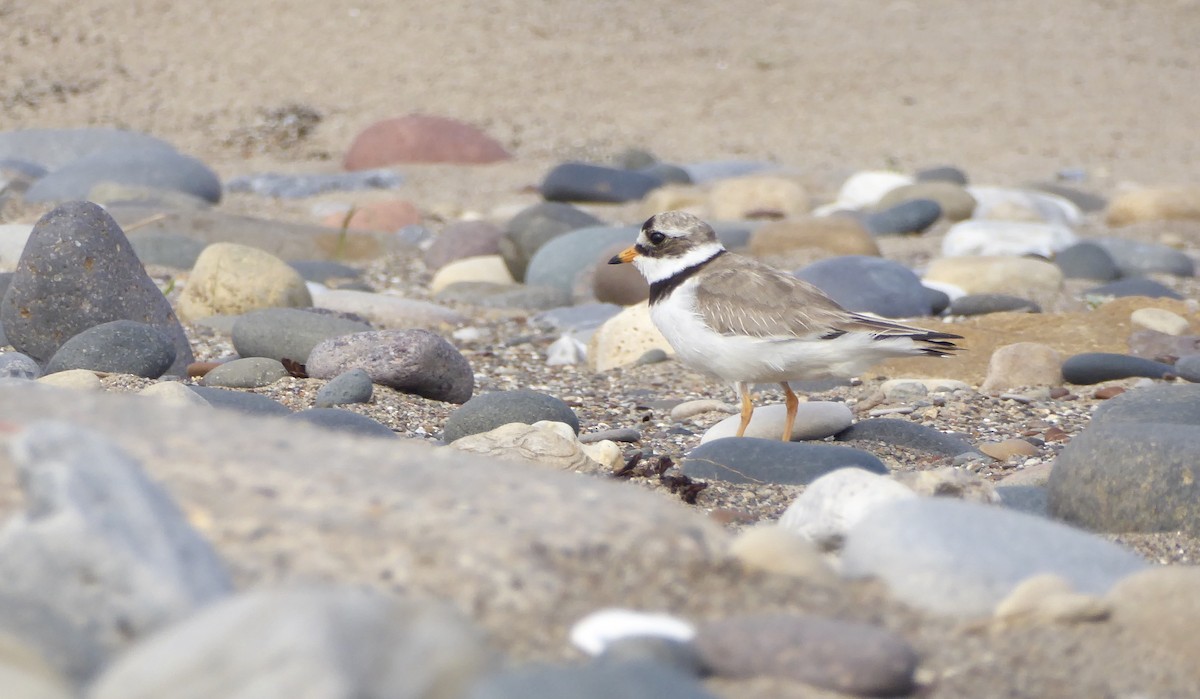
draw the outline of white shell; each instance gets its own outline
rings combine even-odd
[[[592,613],[575,623],[570,630],[570,639],[574,645],[589,655],[599,655],[612,642],[623,638],[638,637],[658,637],[683,642],[691,641],[696,635],[695,627],[685,620],[665,614],[654,614],[625,609],[609,608]]]

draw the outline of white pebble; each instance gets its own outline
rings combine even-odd
[[[657,637],[683,642],[690,642],[696,635],[695,626],[680,618],[664,614],[654,614],[624,609],[610,608],[592,613],[575,623],[570,630],[570,639],[575,646],[591,656],[600,655],[610,643],[624,638],[641,637]]]

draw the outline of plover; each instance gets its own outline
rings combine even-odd
[[[652,320],[684,363],[729,382],[741,400],[741,416],[737,436],[742,437],[754,411],[749,388],[756,383],[778,382],[785,394],[787,414],[782,440],[790,441],[799,401],[787,381],[806,379],[855,376],[881,360],[904,356],[946,356],[958,349],[952,341],[962,336],[919,328],[844,309],[817,287],[754,259],[727,252],[708,223],[687,212],[671,211],[654,215],[643,224],[636,243],[610,259],[609,264],[632,263],[650,284],[649,306]]]

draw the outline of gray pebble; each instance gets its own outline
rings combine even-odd
[[[270,197],[290,199],[305,198],[332,191],[363,191],[373,189],[397,189],[403,184],[403,176],[389,169],[375,169],[340,173],[315,173],[299,174],[277,173],[262,173],[237,176],[226,182],[226,188],[231,192],[246,192]]]
[[[135,252],[144,265],[153,265],[169,267],[182,270],[190,270],[207,244],[192,237],[170,233],[161,233],[152,231],[130,235],[130,242]]]
[[[977,450],[960,436],[945,433],[924,425],[904,419],[884,418],[860,420],[861,421],[834,436],[837,441],[852,441],[856,440],[877,441],[892,445],[915,449],[942,456],[952,457]]]
[[[1171,365],[1130,355],[1111,353],[1084,353],[1070,357],[1062,363],[1062,375],[1065,382],[1080,385],[1089,385],[1111,380],[1133,377],[1164,378],[1175,373],[1175,369]]]
[[[373,394],[373,385],[370,375],[364,370],[360,368],[353,368],[336,376],[319,389],[315,397],[314,407],[321,408],[327,408],[339,405],[369,403]]]
[[[198,159],[158,147],[145,149],[133,148],[101,151],[66,164],[35,182],[25,194],[25,200],[33,202],[61,202],[86,199],[97,184],[107,182],[183,192],[213,203],[219,202],[222,194],[221,182],[215,173]]]
[[[733,483],[746,483],[807,484],[824,474],[840,468],[855,467],[884,475],[889,471],[877,457],[865,451],[849,447],[754,438],[733,438],[715,439],[699,446],[686,455],[680,467],[684,474],[694,478],[722,480]]]
[[[474,373],[468,361],[455,347],[438,335],[424,329],[362,332],[328,339],[317,345],[309,355],[307,370],[310,377],[330,379],[352,368],[362,368],[370,374],[373,382],[430,399],[463,404],[471,397],[474,387]]]
[[[231,338],[235,349],[241,357],[263,357],[281,361],[288,359],[306,365],[310,353],[315,346],[327,339],[372,330],[369,324],[329,314],[293,308],[270,308],[250,312],[238,317],[232,328]]]
[[[292,413],[286,419],[306,422],[326,429],[368,437],[395,438],[395,433],[385,425],[369,417],[343,409],[316,407]]]
[[[631,636],[613,639],[596,659],[599,664],[647,663],[676,670],[688,676],[701,678],[709,674],[709,670],[694,643],[680,641],[660,636]]]
[[[92,327],[67,340],[55,353],[46,365],[45,373],[50,374],[73,369],[82,369],[127,374],[149,378],[157,378],[163,375],[175,361],[176,351],[170,340],[160,329],[153,326],[128,320],[117,320]]]
[[[623,242],[631,245],[638,236],[638,228],[630,226],[599,226],[576,230],[557,237],[540,247],[530,260],[525,275],[526,284],[555,287],[570,292],[574,287],[577,279],[583,271],[597,264],[601,253],[608,248]]]
[[[326,284],[333,280],[359,280],[363,274],[362,270],[342,263],[330,260],[298,260],[287,263],[294,269],[307,281],[311,281]]]
[[[33,359],[19,352],[0,352],[0,379],[23,379],[32,380],[41,376],[41,369]]]
[[[593,443],[607,440],[622,443],[633,443],[640,442],[642,437],[640,431],[632,428],[613,428],[579,435],[579,442],[586,444]]]
[[[235,360],[222,364],[211,370],[203,377],[202,384],[208,387],[241,388],[257,388],[267,386],[289,375],[288,372],[278,360],[264,357],[250,357]]]
[[[451,413],[444,424],[444,441],[449,443],[470,435],[486,432],[509,423],[531,424],[544,420],[566,423],[577,435],[579,431],[579,421],[573,410],[559,398],[535,391],[520,389],[505,391],[495,391],[475,396]]]
[[[1139,277],[1121,279],[1083,291],[1083,296],[1111,296],[1115,297],[1142,296],[1153,298],[1168,298],[1182,300],[1183,296],[1170,288],[1151,279]]]
[[[251,415],[268,416],[288,416],[292,411],[280,403],[266,396],[242,391],[197,385],[188,387],[197,393],[214,407],[232,410]]]
[[[519,282],[524,281],[528,263],[539,248],[551,240],[570,231],[591,226],[604,225],[602,220],[569,204],[558,202],[543,202],[522,210],[507,223],[504,234],[497,242],[498,249],[514,279]]]
[[[1193,260],[1186,254],[1167,245],[1119,238],[1098,238],[1093,241],[1104,248],[1110,255],[1124,277],[1142,276],[1155,273],[1161,273],[1184,277],[1194,276],[1195,266]]]
[[[1081,241],[1058,252],[1053,259],[1066,278],[1091,279],[1101,281],[1111,281],[1119,278],[1121,273],[1109,252],[1103,247],[1092,241]]]
[[[467,699],[604,699],[716,699],[698,681],[670,668],[651,663],[594,663],[581,666],[535,666],[503,672],[484,679],[466,694]]]
[[[1041,308],[1037,303],[1025,298],[1003,294],[969,294],[955,299],[949,304],[948,313],[954,315],[968,316],[1002,312],[1020,312],[1041,313]]]
[[[546,201],[617,203],[640,200],[649,192],[663,185],[663,180],[648,173],[577,162],[559,164],[547,174],[540,187],[541,194]]]
[[[923,232],[935,223],[942,215],[941,205],[930,199],[910,199],[896,204],[883,210],[866,215],[862,221],[870,232],[877,236],[910,234]]]
[[[795,272],[795,276],[815,285],[848,310],[873,313],[890,318],[902,318],[930,315],[932,308],[927,290],[915,273],[900,263],[878,257],[847,255],[817,261]]]
[[[961,169],[954,166],[944,165],[940,166],[933,166],[919,170],[914,173],[915,180],[919,182],[947,182],[961,186],[965,186],[969,184],[968,177],[966,173]]]
[[[1190,382],[1196,383],[1200,383],[1200,354],[1190,354],[1182,356],[1175,362],[1174,367],[1175,373],[1181,378]]]

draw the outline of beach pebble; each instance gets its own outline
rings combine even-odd
[[[374,326],[387,329],[435,328],[465,324],[468,319],[456,311],[436,303],[387,294],[348,289],[319,290],[312,298],[312,306],[345,314],[352,314],[366,319]]]
[[[740,220],[756,218],[795,218],[808,213],[811,208],[809,194],[800,183],[787,177],[764,175],[754,175],[723,179],[714,183],[709,192],[709,211],[711,218],[718,220]]]
[[[895,189],[912,184],[914,180],[911,176],[891,171],[861,171],[853,174],[841,185],[835,201],[828,207],[822,207],[828,210],[857,210],[874,206],[882,200],[884,196]],[[892,202],[882,204],[879,208],[887,208],[893,204],[919,197],[901,197]]]
[[[608,320],[595,331],[588,345],[587,358],[588,368],[601,373],[617,367],[635,364],[647,351],[658,349],[673,354],[672,348],[651,320],[647,303],[628,307]]]
[[[1084,240],[1058,251],[1053,260],[1067,279],[1090,279],[1100,281],[1111,281],[1119,278],[1121,273],[1112,257],[1104,247],[1089,240]]]
[[[848,310],[873,313],[890,318],[903,318],[929,315],[931,311],[930,298],[920,279],[907,267],[897,262],[877,257],[853,255],[819,260],[795,272],[795,276],[816,286]]]
[[[515,283],[503,259],[498,254],[492,254],[458,259],[447,263],[435,272],[429,284],[430,293],[435,294],[453,283],[465,282],[481,282],[505,285]]]
[[[553,239],[574,230],[605,225],[602,220],[569,204],[558,202],[543,202],[522,210],[506,224],[503,236],[496,243],[515,281],[524,281],[529,261],[542,246]]]
[[[623,310],[620,306],[608,303],[595,303],[572,306],[566,306],[550,309],[537,314],[530,319],[531,325],[548,330],[566,332],[575,332],[594,329]]]
[[[8,592],[48,606],[88,633],[107,651],[115,651],[229,593],[233,587],[217,554],[190,526],[166,490],[148,478],[139,463],[101,435],[68,422],[41,422],[30,425],[16,440],[11,449],[30,510],[15,515],[0,537],[0,576]]]
[[[1111,604],[1099,596],[1077,593],[1068,581],[1056,574],[1040,574],[1031,577],[1017,585],[1009,596],[997,604],[994,615],[997,620],[1008,623],[1018,622],[1053,623],[1073,623],[1103,621],[1111,615]]]
[[[986,392],[1006,391],[1021,387],[1032,386],[1058,386],[1063,382],[1062,357],[1055,349],[1041,343],[1027,342],[1020,342],[998,347],[993,351],[989,361],[987,374],[979,390]]]
[[[1189,384],[1153,384],[1127,393],[1119,398],[1097,407],[1093,414],[1089,428],[1116,423],[1162,423],[1200,427],[1200,386]]]
[[[756,257],[784,254],[798,250],[818,250],[829,255],[861,255],[878,256],[880,252],[872,234],[860,220],[849,216],[837,215],[821,217],[815,216],[795,218],[768,222],[756,229],[750,236],[748,248],[749,254]]]
[[[368,324],[326,313],[319,313],[296,308],[268,308],[249,312],[238,317],[233,325],[231,337],[234,348],[242,358],[257,357],[270,358],[281,362],[285,359],[305,364],[312,348],[322,341],[334,337],[372,330]]]
[[[224,184],[228,192],[241,192],[276,198],[291,199],[307,198],[330,192],[355,192],[376,189],[398,189],[405,179],[399,174],[387,169],[374,169],[355,172],[329,173],[257,173],[232,177]]]
[[[393,232],[408,226],[419,224],[422,219],[420,211],[412,202],[402,199],[388,199],[368,202],[356,205],[347,211],[336,211],[325,216],[321,221],[322,225],[339,230],[345,229],[363,231]]]
[[[64,342],[89,328],[114,320],[130,320],[154,326],[166,334],[177,353],[167,372],[179,376],[193,359],[190,344],[167,299],[145,272],[121,229],[105,211],[90,202],[70,202],[53,209],[38,221],[0,307],[0,321],[10,345],[41,363],[49,360]]]
[[[1070,384],[1089,385],[1111,380],[1133,377],[1161,378],[1174,374],[1174,368],[1170,365],[1130,355],[1111,353],[1092,352],[1074,355],[1063,362],[1061,368],[1063,380]]]
[[[717,676],[737,678],[764,676],[788,678],[805,684],[859,696],[901,696],[913,691],[919,657],[915,650],[899,636],[883,628],[856,621],[774,613],[725,618],[699,625],[695,643],[705,663]]]
[[[848,467],[856,467],[876,473],[887,473],[888,470],[878,458],[866,451],[847,447],[799,442],[783,442],[777,439],[739,438],[726,438],[705,443],[691,450],[684,458],[680,467],[684,474],[693,478],[722,480],[731,483],[761,484],[766,483],[804,485],[829,472]]]
[[[1193,277],[1195,272],[1195,263],[1186,253],[1171,247],[1161,244],[1112,237],[1092,239],[1096,244],[1104,248],[1112,258],[1123,277],[1137,277],[1158,273],[1184,277]]]
[[[130,242],[134,251],[143,264],[168,267],[181,270],[190,270],[207,245],[203,242],[194,238],[177,234],[149,232],[132,236]]]
[[[505,231],[491,222],[480,220],[465,220],[448,223],[432,241],[423,256],[426,267],[431,271],[436,271],[445,265],[455,260],[476,256],[500,254],[499,241]]]
[[[979,445],[978,450],[983,453],[999,461],[1006,461],[1016,456],[1026,457],[1035,456],[1038,452],[1037,447],[1023,439],[1013,438],[994,442],[989,442]]]
[[[739,412],[738,406],[715,399],[699,399],[681,403],[671,408],[670,415],[671,420],[679,422],[710,412],[718,412],[732,414]]]
[[[972,391],[971,386],[965,382],[954,379],[929,378],[925,379],[902,378],[886,380],[879,386],[888,402],[903,402],[917,400],[931,393],[952,393],[956,391]]]
[[[977,219],[1004,220],[1018,222],[1043,222],[1068,226],[1074,226],[1082,220],[1082,213],[1073,203],[1064,198],[1048,193],[1023,189],[983,186],[973,186],[966,188],[978,203],[972,216]]]
[[[370,403],[373,393],[373,384],[370,376],[364,369],[354,368],[335,376],[319,389],[314,399],[314,408],[329,408],[339,405]]]
[[[433,400],[462,404],[470,399],[474,385],[474,374],[468,361],[455,347],[439,336],[425,329],[387,330],[355,333],[324,340],[313,349],[306,365],[309,377],[330,379],[352,368],[361,368],[367,371],[375,383]]]
[[[174,151],[174,147],[166,141],[140,132],[105,127],[22,129],[0,132],[0,160],[11,161],[22,161],[42,167],[41,176],[72,162],[103,151],[122,151],[147,152],[154,149]],[[30,170],[33,175],[37,170]]]
[[[496,657],[479,630],[444,605],[347,586],[253,590],[212,605],[152,637],[114,662],[93,685],[88,696],[94,699],[149,699],[168,696],[179,699],[206,699],[237,696],[388,697],[399,699],[439,696],[459,696],[482,675],[496,668]]]
[[[911,489],[886,476],[856,468],[842,468],[814,479],[788,507],[777,524],[780,528],[815,544],[825,551],[840,548],[848,530],[874,508],[886,502],[917,497]]]
[[[434,296],[436,301],[463,303],[486,308],[515,309],[530,311],[543,311],[560,307],[572,302],[571,291],[561,288],[536,285],[501,285],[483,282],[460,282],[450,285]]]
[[[134,375],[149,378],[158,378],[174,363],[176,351],[169,338],[160,330],[154,326],[127,320],[117,320],[91,327],[68,340],[55,353],[45,367],[45,373],[51,374],[72,369],[81,369]]]
[[[637,219],[643,220],[660,212],[681,210],[690,212],[698,216],[707,216],[708,193],[706,188],[697,185],[673,183],[668,183],[647,193],[637,207]]]
[[[80,369],[71,369],[51,374],[45,375],[37,379],[40,384],[76,390],[91,391],[103,391],[103,385],[98,376],[93,371]]]
[[[837,433],[835,439],[839,441],[876,441],[944,456],[955,456],[976,450],[971,445],[959,436],[947,434],[922,424],[905,419],[887,418],[872,418],[860,421]]]
[[[933,497],[950,498],[984,504],[1000,504],[1000,498],[991,482],[976,473],[953,466],[942,467],[917,471],[898,471],[891,474],[891,478],[922,497]]]
[[[629,241],[619,241],[600,251],[594,264],[595,271],[592,281],[592,294],[598,302],[623,306],[627,306],[646,301],[649,296],[649,284],[632,264],[621,264],[617,265],[607,264],[608,260],[629,245]]]
[[[286,416],[292,412],[289,408],[267,396],[243,391],[200,385],[195,385],[188,387],[213,407],[237,411],[247,415],[262,416]]]
[[[875,577],[883,581],[897,599],[916,608],[943,615],[964,616],[990,616],[996,606],[1023,580],[1040,573],[1058,573],[1082,593],[1103,595],[1116,580],[1148,566],[1141,557],[1116,544],[1065,525],[1004,508],[945,498],[918,498],[887,503],[877,507],[850,529],[842,554],[844,577]]]
[[[625,699],[717,699],[700,682],[672,667],[645,662],[615,663],[604,662],[581,665],[536,665],[514,669],[486,677],[465,694],[465,699],[560,699],[567,696],[573,699],[611,699],[616,696]]]
[[[573,645],[589,655],[596,656],[602,654],[615,641],[632,638],[661,638],[683,643],[690,642],[695,636],[695,626],[680,618],[664,614],[656,614],[616,608],[609,608],[590,613],[573,624],[569,632],[569,637]]]
[[[1106,223],[1111,226],[1123,226],[1141,222],[1175,220],[1200,220],[1200,185],[1135,189],[1118,195],[1111,200],[1105,214]]]
[[[363,277],[362,270],[342,263],[329,260],[294,260],[288,262],[306,281],[315,282],[328,286],[341,282],[359,280]]]
[[[22,353],[13,351],[0,352],[0,380],[11,379],[33,380],[39,378],[42,373],[41,369],[33,359]]]
[[[578,418],[572,409],[559,398],[543,393],[526,389],[517,390],[495,391],[477,395],[453,411],[445,421],[443,440],[448,443],[470,435],[488,431],[509,423],[531,424],[544,420],[566,423],[577,435],[580,427]]]
[[[1134,310],[1130,316],[1131,323],[1136,326],[1173,336],[1182,336],[1191,328],[1188,320],[1177,314],[1165,309],[1150,307]]]
[[[1185,297],[1172,289],[1154,280],[1140,277],[1121,279],[1088,289],[1081,294],[1085,297],[1118,297],[1141,296],[1151,298],[1167,298],[1181,300]]]
[[[358,436],[375,437],[393,439],[397,436],[389,427],[369,417],[347,410],[329,407],[315,407],[292,413],[286,417],[290,420],[300,421],[326,429]]]
[[[60,202],[89,199],[93,187],[102,182],[112,182],[182,192],[212,203],[220,202],[223,186],[214,171],[197,159],[159,146],[146,148],[129,148],[100,151],[65,164],[35,182],[24,195],[25,200],[31,202]]]
[[[1200,353],[1194,353],[1182,356],[1175,362],[1174,367],[1175,373],[1181,378],[1187,381],[1195,383],[1200,383]],[[4,371],[0,368],[0,375]]]
[[[1023,312],[1038,313],[1042,311],[1038,304],[1028,299],[1004,294],[968,294],[957,298],[951,301],[947,312],[951,315],[969,316],[1003,312]]]
[[[311,306],[312,298],[303,278],[295,269],[275,256],[262,250],[234,243],[216,243],[206,247],[198,259],[178,301],[178,309],[181,317],[191,320],[217,315],[237,315],[262,308]]]
[[[994,489],[1000,505],[1021,512],[1043,517],[1049,517],[1048,508],[1048,494],[1045,485],[1014,485],[996,485]]]
[[[561,422],[544,420],[529,424],[511,422],[490,430],[461,437],[451,442],[447,448],[469,453],[480,454],[507,461],[538,464],[566,471],[594,471],[598,464],[588,456],[570,425]]]
[[[904,202],[915,200],[931,200],[938,204],[944,217],[950,221],[959,221],[970,218],[976,206],[976,200],[963,186],[943,181],[924,181],[897,187],[884,194],[875,205],[876,210],[885,209]]]
[[[818,440],[838,433],[850,426],[853,420],[853,412],[842,402],[812,401],[799,403],[791,434],[791,441]],[[782,434],[786,418],[786,407],[783,403],[755,407],[744,436],[759,438],[779,438]],[[732,415],[707,429],[700,440],[700,444],[723,438],[734,437],[740,422],[740,415]]]
[[[176,381],[161,381],[152,384],[138,391],[138,395],[145,396],[161,402],[163,405],[209,407],[209,403],[199,394],[183,383]]]
[[[969,183],[969,179],[966,173],[962,169],[955,166],[947,165],[926,167],[916,171],[913,176],[917,182],[929,182],[933,181],[950,183],[965,186]]]
[[[619,203],[640,200],[646,193],[664,184],[660,178],[641,172],[579,162],[567,162],[556,166],[546,175],[540,186],[540,191],[545,201]]]
[[[378,121],[368,126],[357,134],[343,158],[343,166],[346,170],[357,171],[407,163],[433,163],[484,164],[507,160],[512,157],[497,141],[476,127],[443,116],[412,114]]]
[[[747,570],[754,570],[792,577],[815,584],[832,586],[837,584],[838,577],[815,544],[810,539],[796,533],[782,525],[761,524],[742,531],[730,545],[729,552]],[[828,477],[843,471],[854,471],[858,469],[841,469],[821,478]]]
[[[617,244],[632,245],[638,236],[638,229],[634,227],[618,227],[600,226],[575,230],[557,237],[540,247],[529,261],[524,280],[526,284],[552,287],[569,291],[573,290],[581,273],[607,262],[599,259],[601,252]]]
[[[1077,237],[1066,225],[1037,222],[990,220],[969,220],[959,222],[950,227],[943,239],[941,249],[942,255],[950,257],[963,256],[1017,256],[1034,255],[1050,258],[1057,252],[1077,243]]]
[[[942,209],[939,203],[931,199],[909,199],[866,215],[863,220],[864,225],[874,235],[879,236],[913,234],[924,232],[942,217]]]
[[[1032,182],[1025,186],[1029,189],[1046,193],[1060,197],[1072,203],[1083,213],[1090,213],[1102,211],[1108,206],[1108,201],[1100,195],[1057,182]]]
[[[937,258],[929,263],[924,280],[954,285],[968,294],[997,293],[1037,299],[1058,293],[1062,285],[1063,275],[1054,264],[1037,259],[1002,256],[964,256]]]
[[[202,380],[203,386],[233,388],[257,388],[267,386],[289,375],[280,361],[265,357],[248,357],[223,363],[205,374]]]
[[[1196,658],[1200,656],[1200,642],[1194,630],[1200,621],[1200,567],[1193,565],[1156,567],[1128,576],[1114,585],[1106,599],[1111,605],[1113,622],[1142,646],[1156,651],[1160,656],[1172,659],[1181,670],[1200,680],[1200,670],[1196,664]]]

